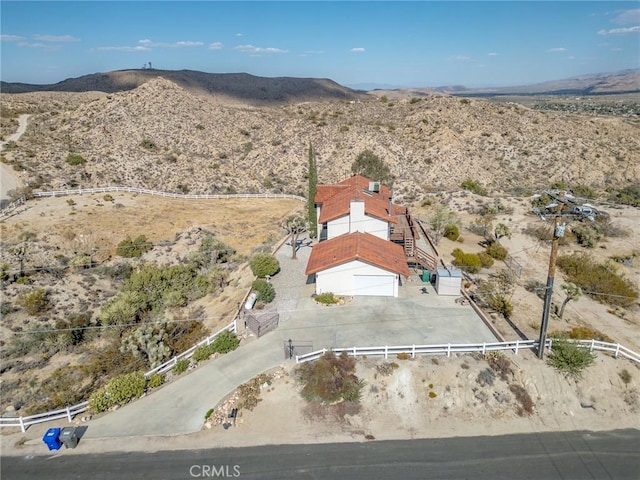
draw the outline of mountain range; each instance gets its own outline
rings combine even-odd
[[[243,73],[208,73],[190,70],[179,70],[133,69],[86,75],[47,85],[1,82],[0,87],[4,94],[50,91],[55,92],[83,92],[96,91],[110,93],[132,90],[154,78],[162,77],[193,93],[211,95],[228,100],[235,100],[253,104],[298,102],[336,99],[347,100],[361,99],[365,92],[343,86],[330,79],[284,77],[261,77]],[[462,96],[537,95],[598,95],[640,92],[640,68],[615,72],[583,75],[570,78],[529,85],[489,88],[469,88],[458,85],[423,88],[393,88],[375,89],[379,92],[387,90],[409,96],[414,95],[419,96],[436,92]]]

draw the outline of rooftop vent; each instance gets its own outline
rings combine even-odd
[[[372,192],[380,192],[380,182],[369,182],[369,186],[368,190]]]

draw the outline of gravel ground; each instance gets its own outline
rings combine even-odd
[[[280,272],[271,279],[271,281],[276,291],[276,296],[274,302],[277,309],[280,314],[280,322],[283,323],[290,319],[297,308],[299,297],[310,295],[314,292],[313,284],[307,286],[306,281],[307,277],[304,272],[311,252],[311,240],[307,237],[303,237],[298,240],[302,243],[297,252],[297,259],[292,259],[292,249],[289,241],[285,242],[275,254],[280,263]]]

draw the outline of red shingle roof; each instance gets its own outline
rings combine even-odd
[[[365,201],[365,214],[391,223],[396,223],[394,210],[396,206],[392,206],[392,215],[389,215],[389,207],[390,189],[384,185],[380,185],[380,192],[368,192],[370,180],[357,174],[345,180],[339,184],[329,185],[318,185],[314,199],[315,204],[323,204],[319,220],[320,224],[349,214],[351,201],[357,199]]]
[[[400,245],[381,239],[368,233],[355,232],[337,237],[314,245],[308,262],[305,274],[309,275],[355,260],[359,260],[385,270],[400,274],[406,277],[410,275],[403,249]]]

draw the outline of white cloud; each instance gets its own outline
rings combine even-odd
[[[32,36],[35,40],[40,41],[56,43],[75,42],[81,41],[79,39],[70,35],[44,35],[36,34]]]
[[[149,51],[152,49],[144,46],[139,45],[137,46],[131,46],[109,47],[99,47],[95,49],[98,51],[108,51],[131,52],[138,52]]]
[[[617,47],[615,48],[611,48],[611,51],[618,52],[624,50],[621,48]]]
[[[317,50],[309,50],[304,52],[305,54],[314,55],[320,55],[325,53],[325,51]]]
[[[204,44],[203,42],[185,41],[180,41],[171,43],[167,42],[155,42],[148,39],[138,40],[138,44],[145,47],[156,48],[173,48],[190,47],[194,47],[203,46]]]
[[[236,33],[235,36],[237,37],[241,37],[245,35],[242,33]]]
[[[554,53],[558,53],[567,51],[568,50],[564,47],[554,47],[556,48],[551,48],[547,50],[547,52]]]
[[[40,49],[44,51],[56,51],[62,48],[58,45],[54,45],[42,43],[19,42],[17,45],[21,47],[28,48]]]
[[[619,24],[634,24],[640,22],[640,9],[631,9],[625,10],[620,12],[616,17],[612,19],[612,22]]]
[[[359,47],[353,47],[355,48],[351,48],[349,51],[353,53],[364,53],[366,51],[365,48]]]
[[[497,56],[498,54],[494,52],[491,52],[486,55],[490,56]]]
[[[456,55],[458,56],[450,57],[449,60],[452,61],[459,61],[463,62],[470,61],[473,59],[471,57],[463,55]]]
[[[0,41],[15,42],[23,40],[24,40],[24,37],[15,35],[11,35],[3,34],[1,35],[0,36]]]
[[[208,47],[209,50],[220,50],[224,48],[224,46],[222,42],[216,42],[209,44]]]
[[[620,35],[640,33],[640,26],[635,26],[631,27],[628,27],[612,29],[608,30],[602,29],[597,32],[597,34],[605,36],[610,35]]]
[[[281,49],[272,47],[258,47],[251,45],[237,45],[234,49],[242,52],[256,55],[263,54],[271,54],[288,53],[288,50]]]

